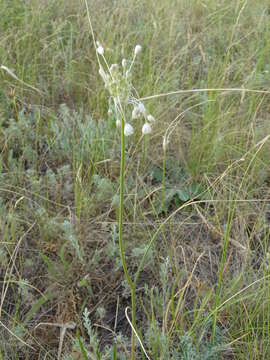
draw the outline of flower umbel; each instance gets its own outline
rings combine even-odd
[[[152,133],[152,130],[150,123],[154,123],[154,118],[150,113],[148,116],[144,104],[135,97],[137,93],[131,82],[132,69],[137,55],[142,51],[141,45],[135,45],[132,61],[128,62],[125,58],[122,59],[121,67],[117,64],[113,64],[109,65],[104,56],[104,49],[98,41],[97,44],[96,50],[100,58],[100,63],[99,73],[103,80],[106,88],[110,92],[109,107],[109,116],[114,114],[116,118],[116,127],[121,127],[121,123],[120,119],[124,118],[124,132],[125,136],[131,136],[134,132],[134,127],[126,121],[128,117],[132,120],[142,118],[146,121],[142,128],[142,132],[144,135]],[[130,114],[129,105],[133,105],[133,109]],[[131,65],[128,68],[128,63]]]

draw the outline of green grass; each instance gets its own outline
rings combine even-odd
[[[241,0],[206,1],[166,0],[87,0],[95,36],[103,45],[109,63],[120,63],[123,57],[129,58],[136,44],[141,44],[143,49],[134,65],[132,81],[147,109],[156,119],[152,134],[141,140],[141,120],[134,121],[135,134],[126,139],[122,240],[127,269],[136,286],[136,312],[135,359],[233,359],[270,359],[270,265],[269,261],[270,107],[270,8],[267,0],[252,2]],[[0,359],[131,359],[132,330],[125,313],[132,319],[130,290],[123,273],[118,241],[121,135],[115,124],[115,117],[107,115],[109,95],[98,72],[98,66],[84,0],[0,1],[0,64],[11,70],[18,80],[2,68],[0,77]],[[169,136],[165,154],[162,145],[165,134]]]

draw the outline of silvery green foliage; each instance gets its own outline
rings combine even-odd
[[[30,284],[28,280],[26,279],[22,279],[21,277],[18,282],[18,293],[20,294],[21,298],[24,303],[31,303],[33,300],[33,296],[31,292],[31,287],[29,286]]]
[[[107,254],[110,259],[113,260],[114,268],[115,271],[118,271],[121,267],[121,260],[119,255],[118,242],[118,236],[117,228],[116,224],[113,224],[112,227],[111,235],[111,239],[108,244],[107,249]]]
[[[103,320],[104,319],[106,314],[106,310],[103,306],[99,306],[96,310],[97,316],[98,316],[100,320]]]
[[[218,327],[214,340],[210,342],[209,335],[211,332],[211,323],[209,322],[205,324],[201,330],[200,335],[194,337],[187,333],[178,337],[177,334],[174,338],[168,337],[162,326],[162,319],[158,319],[157,316],[148,322],[144,338],[145,342],[148,346],[149,352],[155,358],[162,358],[170,360],[176,360],[180,359],[187,360],[221,360],[223,355],[231,350],[229,346],[226,343],[226,339],[223,332]],[[160,309],[164,304],[164,290],[160,291],[156,288],[149,289],[147,285],[145,285],[145,296],[150,297],[155,315],[165,312]],[[167,278],[168,270],[167,262],[166,259],[161,268],[160,275],[164,282]],[[165,286],[165,294],[167,295],[166,290]]]
[[[61,104],[59,111],[59,118],[51,123],[51,132],[52,130],[51,143],[49,146],[51,150],[56,152],[57,158],[61,157],[74,161],[74,159],[83,163],[93,163],[104,159],[104,154],[106,157],[106,153],[108,150],[108,155],[111,154],[111,148],[109,140],[112,136],[112,133],[108,122],[101,119],[95,122],[90,115],[85,115],[82,110],[78,112],[68,108],[66,104]]]
[[[148,247],[147,244],[140,244],[132,249],[132,258],[137,261],[139,262],[140,261],[142,257],[145,253]],[[148,253],[147,260],[149,266],[154,264],[154,258],[153,251],[151,248]]]
[[[76,254],[82,263],[83,261],[83,252],[79,245],[78,241],[73,224],[67,220],[65,220],[62,227],[64,232],[64,236],[67,241],[71,244],[74,249]]]
[[[183,360],[199,360],[201,359],[198,354],[194,346],[190,337],[186,335],[184,335],[181,339],[180,345],[181,351],[181,355]]]
[[[167,257],[163,262],[160,267],[160,276],[162,287],[162,303],[163,313],[169,300],[170,294],[169,274],[170,268],[170,264],[169,257]]]
[[[98,341],[97,336],[93,329],[92,330],[92,325],[89,319],[89,316],[90,314],[87,308],[86,307],[83,313],[83,324],[86,330],[90,340],[90,345],[94,348],[98,346]]]
[[[61,226],[55,217],[50,217],[48,213],[43,207],[39,207],[35,212],[35,217],[37,221],[37,223],[39,227],[40,234],[43,240],[47,241],[48,240],[52,239],[57,238],[58,235],[60,230],[61,230]]]
[[[89,359],[98,360],[96,359],[111,360],[113,357],[113,345],[106,345],[103,349],[99,349],[99,341],[98,336],[91,323],[89,319],[90,313],[87,308],[85,308],[82,317],[84,328],[86,329],[88,337],[88,341],[85,339],[81,339],[85,351]],[[122,360],[128,360],[125,353],[122,349],[127,348],[129,340],[120,333],[115,337],[114,342],[117,346],[117,359]],[[77,339],[74,339],[72,349],[73,351],[76,350],[76,352],[80,353],[80,347]],[[62,359],[69,360],[73,359],[70,354],[66,354]]]
[[[26,161],[31,165],[35,164],[37,160],[37,152],[35,148],[36,141],[36,132],[32,129],[36,127],[36,119],[39,114],[26,112],[24,108],[18,112],[17,119],[12,118],[8,119],[8,126],[2,128],[2,133],[4,134],[6,143],[10,149],[12,158],[18,158],[19,156]],[[39,140],[41,144],[45,140],[40,133]]]
[[[116,191],[116,186],[107,178],[103,177],[103,178],[97,174],[96,173],[93,177],[93,182],[96,187],[95,195],[96,199],[98,202],[105,201],[109,199],[112,199]]]
[[[87,175],[91,176],[96,163],[110,157],[114,157],[112,145],[115,135],[111,130],[111,124],[101,119],[95,122],[89,114],[85,114],[82,110],[76,111],[70,110],[66,104],[62,104],[59,109],[58,114],[42,112],[34,109],[21,109],[16,118],[10,118],[2,125],[1,142],[3,149],[0,159],[0,179],[3,183],[7,177],[7,173],[2,173],[1,169],[3,162],[13,176],[8,179],[10,184],[25,185],[25,179],[31,187],[31,192],[40,194],[42,190],[53,198],[57,196],[56,192],[60,191],[64,199],[70,197],[73,191],[73,175],[79,168],[87,171]]]
[[[228,352],[230,349],[228,345],[226,345],[224,337],[219,328],[213,342],[208,339],[205,339],[207,330],[208,330],[209,324],[204,327],[204,329],[196,344],[194,343],[192,338],[187,334],[182,336],[180,344],[181,358],[184,360],[221,360],[224,353],[226,351]]]

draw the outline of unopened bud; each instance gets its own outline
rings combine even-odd
[[[132,119],[136,119],[140,116],[140,112],[137,106],[135,106],[132,112]]]
[[[140,102],[138,105],[138,109],[140,113],[142,113],[145,117],[146,115],[146,110],[144,104]]]
[[[96,48],[97,53],[103,56],[104,54],[104,48],[100,45],[98,45],[97,50]]]
[[[142,134],[145,135],[150,134],[152,131],[151,125],[147,122],[143,125],[142,130]]]
[[[132,125],[131,125],[128,123],[126,123],[124,129],[124,134],[125,136],[129,136],[133,134],[134,133],[134,129],[133,129]]]
[[[135,56],[141,52],[142,50],[142,46],[140,45],[136,45],[134,51]]]
[[[147,120],[151,123],[154,123],[155,122],[155,118],[150,114],[147,116]]]

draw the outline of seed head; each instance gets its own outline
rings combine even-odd
[[[142,50],[142,46],[140,45],[136,45],[134,50],[134,54],[135,56],[139,54]]]
[[[150,134],[152,131],[151,125],[147,122],[143,125],[142,130],[142,134],[145,135]]]
[[[125,136],[129,136],[133,134],[134,132],[134,130],[131,124],[127,123],[126,123],[124,127],[124,134]]]

